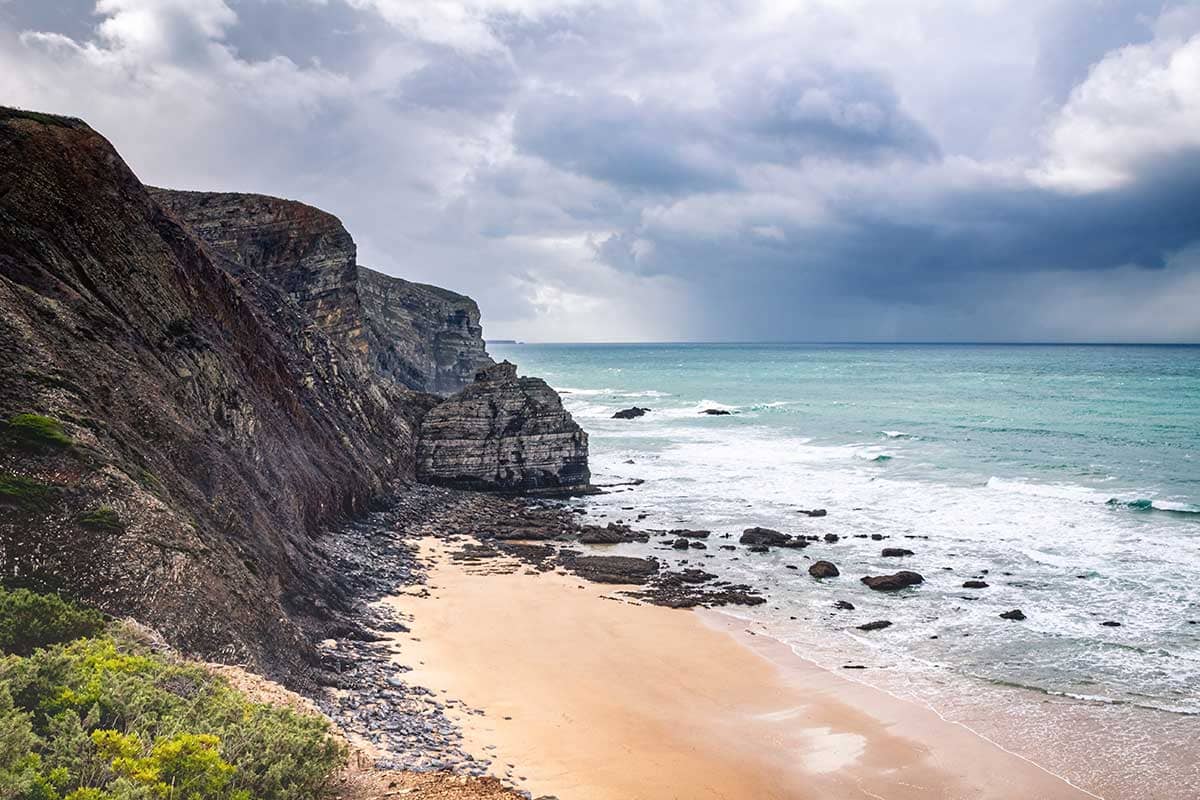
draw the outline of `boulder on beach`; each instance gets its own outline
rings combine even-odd
[[[925,579],[919,573],[908,571],[901,571],[891,575],[875,576],[864,576],[860,581],[874,591],[897,591],[905,588],[923,583]]]
[[[884,548],[881,553],[882,557],[905,557],[914,555],[913,551],[903,548]]]
[[[891,622],[887,620],[878,620],[857,626],[858,629],[864,631],[871,631],[883,629],[892,626]]]
[[[820,579],[838,577],[840,573],[837,567],[832,562],[821,560],[812,564],[809,568],[809,573],[812,577]]]
[[[635,406],[628,409],[620,410],[613,414],[612,419],[631,419],[643,416],[653,409],[638,407]]]
[[[1010,611],[1001,613],[999,616],[1003,619],[1017,621],[1022,621],[1026,619],[1026,615],[1019,609],[1014,609]]]
[[[571,556],[564,553],[559,557],[563,566],[582,578],[595,582],[617,584],[643,584],[661,568],[656,560],[624,556]]]
[[[757,527],[753,527],[744,530],[739,540],[740,543],[755,546],[782,546],[791,541],[791,536],[772,529]]]
[[[630,529],[626,526],[610,523],[605,527],[589,525],[584,527],[579,537],[579,542],[585,544],[613,544],[628,541],[631,537]]]

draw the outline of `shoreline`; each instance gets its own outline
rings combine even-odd
[[[511,767],[493,769],[523,790],[584,800],[678,797],[774,797],[885,796],[889,798],[972,797],[1098,798],[927,707],[826,669],[795,654],[786,643],[748,631],[744,620],[707,608],[691,614],[614,597],[607,587],[555,572],[456,563],[445,544],[425,540],[421,553],[431,560],[425,592],[397,594],[383,602],[403,615],[412,631],[390,634],[397,663],[413,668],[405,679],[465,703],[446,712],[462,728],[464,750]]]

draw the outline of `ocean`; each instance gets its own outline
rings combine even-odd
[[[933,706],[938,712],[1087,786],[1128,786],[1130,776],[1145,782],[1145,797],[1200,797],[1196,757],[1200,731],[1200,346],[682,344],[572,345],[492,344],[491,354],[551,383],[589,435],[593,481],[599,485],[641,481],[583,501],[593,522],[624,520],[640,528],[707,527],[718,537],[758,525],[796,534],[838,534],[839,542],[759,555],[716,548],[679,554],[660,544],[620,545],[615,551],[682,561],[767,591],[769,604],[731,611],[830,669],[861,663],[852,677]],[[926,584],[896,596],[871,592],[857,578],[899,570],[920,571]],[[833,560],[843,575],[817,582],[805,570],[814,559]],[[638,420],[612,420],[613,412],[635,405],[652,409]],[[882,546],[909,548],[914,556],[883,559]],[[893,625],[865,634],[856,625],[886,618]],[[999,613],[1020,608],[1024,622],[1000,620]],[[814,507],[828,510],[820,519],[797,513]],[[963,589],[969,579],[985,580],[987,589]],[[853,612],[833,609],[838,599],[854,604]]]

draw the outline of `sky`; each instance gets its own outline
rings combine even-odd
[[[363,265],[470,294],[482,307],[486,336],[534,341],[1200,341],[1200,2],[1146,0],[159,0],[0,0],[0,103],[82,117],[109,139],[145,183],[177,188],[259,192],[302,200],[337,214],[355,238]]]

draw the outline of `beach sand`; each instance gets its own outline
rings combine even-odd
[[[616,589],[557,574],[496,573],[451,562],[442,546],[428,550],[433,561],[427,596],[400,595],[385,601],[411,619],[411,633],[394,635],[401,650],[396,660],[414,670],[408,679],[486,712],[482,715],[458,713],[469,752],[494,759],[494,774],[509,773],[521,789],[566,800],[837,798],[971,798],[1068,799],[1096,797],[922,707],[811,664],[769,637],[751,635],[739,621],[715,611],[679,611],[611,598]]]

